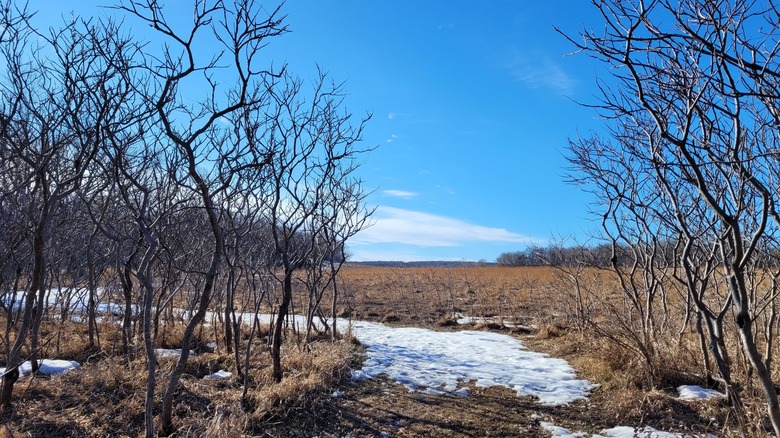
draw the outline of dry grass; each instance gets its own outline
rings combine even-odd
[[[224,369],[235,372],[233,355],[209,353],[191,357],[177,393],[174,413],[177,436],[239,436],[274,426],[274,422],[296,409],[310,409],[338,382],[346,377],[353,357],[354,344],[346,339],[335,342],[316,342],[304,349],[290,342],[282,350],[285,378],[279,385],[272,381],[270,367],[270,357],[265,349],[258,345],[252,358],[252,368],[249,374],[250,388],[246,402],[242,402],[242,385],[236,378],[204,380],[202,376]],[[128,363],[124,358],[110,356],[88,363],[61,376],[22,378],[15,387],[13,412],[7,412],[6,433],[10,436],[140,436],[143,430],[146,366],[143,358]],[[156,394],[159,401],[176,358],[160,358]]]
[[[458,314],[482,317],[498,317],[510,315],[523,318],[534,308],[546,304],[538,299],[540,290],[546,287],[551,275],[550,269],[541,268],[461,267],[407,268],[347,266],[342,271],[341,279],[344,302],[341,313],[350,315],[356,319],[370,319],[379,320],[389,316],[395,322],[435,325],[439,321],[449,319]]]
[[[179,436],[239,436],[243,435],[292,436],[378,436],[384,431],[396,436],[544,436],[539,419],[572,429],[595,433],[619,424],[648,425],[659,429],[731,436],[737,429],[726,402],[682,402],[672,390],[679,384],[702,384],[701,354],[695,333],[679,324],[683,301],[674,295],[668,298],[670,319],[658,334],[657,373],[649,377],[640,355],[593,330],[593,324],[608,324],[622,301],[614,278],[604,271],[582,271],[584,312],[592,326],[583,325],[576,308],[572,279],[563,271],[546,268],[453,267],[443,268],[399,268],[346,266],[341,272],[339,316],[448,330],[468,329],[497,330],[520,337],[529,348],[567,359],[582,376],[600,385],[588,401],[557,408],[539,406],[532,398],[517,398],[511,390],[473,388],[473,396],[466,398],[414,394],[385,379],[345,384],[356,347],[349,340],[313,343],[308,347],[291,338],[282,349],[286,378],[279,384],[273,383],[266,343],[258,335],[253,352],[248,399],[242,400],[242,384],[235,379],[201,380],[204,375],[223,369],[235,371],[235,357],[224,353],[205,353],[192,357],[177,394],[174,415]],[[102,352],[89,348],[83,324],[50,322],[44,328],[44,356],[76,360],[85,365],[64,376],[50,378],[38,377],[21,381],[15,389],[18,402],[9,422],[0,432],[17,436],[138,436],[143,429],[143,398],[146,377],[143,358],[129,363],[119,355],[121,335],[115,322],[100,325]],[[750,385],[743,390],[752,433],[760,435],[767,429],[760,396]],[[182,326],[163,325],[156,346],[174,349],[180,341]],[[161,359],[156,392],[159,398],[175,359]],[[216,326],[199,332],[199,343],[220,338],[222,331]],[[735,377],[743,378],[749,370],[742,356],[733,357]],[[456,319],[462,315],[487,318],[469,326],[457,326]],[[615,336],[630,336],[630,324],[618,332]],[[331,398],[334,386],[338,386],[345,396]],[[727,342],[734,346],[734,333],[727,333]],[[299,304],[305,291],[297,290],[296,299]],[[322,308],[330,309],[327,296]]]
[[[625,306],[616,278],[607,271],[593,269],[579,272],[584,308],[589,325],[577,321],[574,287],[569,272],[543,267],[526,268],[478,267],[448,268],[422,268],[350,267],[344,270],[344,282],[349,286],[351,312],[358,317],[380,320],[393,316],[394,324],[427,326],[438,329],[452,329],[452,317],[459,313],[471,316],[493,317],[494,322],[473,324],[471,329],[502,330],[519,335],[530,348],[567,359],[582,376],[600,385],[593,395],[588,409],[606,425],[626,424],[645,425],[668,430],[715,433],[723,437],[736,433],[737,427],[725,401],[683,402],[677,399],[675,388],[682,384],[706,384],[702,378],[702,358],[692,324],[682,327],[684,302],[680,295],[668,294],[667,299],[669,318],[657,334],[653,375],[648,369],[641,355],[621,343],[631,339],[633,326],[616,327],[612,322],[618,317],[634,324],[623,310]],[[760,435],[766,432],[761,395],[754,387],[743,390],[753,433]],[[749,368],[742,357],[734,357],[734,374],[745,381]],[[538,328],[528,336],[521,330],[502,327],[502,322]],[[732,351],[736,351],[734,333],[726,333]],[[567,420],[564,414],[556,419],[564,425]],[[614,339],[603,336],[609,329]],[[587,425],[579,423],[581,430],[587,430]],[[594,323],[604,332],[594,331]]]

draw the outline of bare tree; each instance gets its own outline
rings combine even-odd
[[[677,257],[685,273],[683,281],[699,315],[706,320],[715,345],[723,338],[718,324],[733,305],[734,327],[744,354],[765,395],[767,410],[776,435],[780,436],[780,409],[770,370],[757,349],[755,320],[770,307],[749,278],[763,242],[774,236],[779,225],[774,187],[778,177],[776,154],[778,140],[776,100],[778,93],[778,50],[777,9],[757,2],[688,0],[677,2],[661,0],[644,2],[593,1],[605,22],[604,32],[585,30],[580,41],[572,40],[577,47],[614,68],[614,85],[603,84],[602,102],[598,106],[609,121],[619,151],[629,151],[633,177],[655,181],[661,196],[650,197],[629,191],[638,183],[617,177],[627,201],[669,212],[670,221],[661,225],[675,229],[683,246]],[[728,379],[726,352],[717,347],[712,350],[724,381]],[[720,308],[711,311],[706,303],[717,297]],[[693,266],[695,254],[703,255],[704,266]],[[575,150],[595,146],[591,141],[577,144]],[[741,405],[736,394],[728,393],[735,406]],[[729,293],[719,296],[719,281]],[[605,174],[595,178],[612,179]],[[767,31],[754,33],[761,26]],[[607,160],[624,158],[603,156]]]
[[[0,112],[2,116],[2,140],[7,154],[2,164],[26,176],[19,182],[30,187],[26,208],[31,214],[31,226],[26,232],[32,244],[32,262],[30,266],[30,279],[24,300],[21,325],[14,343],[10,349],[0,397],[0,404],[10,404],[14,381],[18,380],[18,367],[22,361],[21,350],[28,343],[34,371],[38,367],[39,330],[46,308],[46,289],[45,280],[48,269],[47,250],[55,219],[62,214],[66,200],[74,194],[88,176],[95,157],[107,138],[104,132],[124,123],[123,98],[130,90],[121,71],[123,60],[132,56],[133,48],[110,21],[96,23],[75,19],[45,34],[37,31],[29,22],[29,14],[12,4],[3,10],[6,15],[4,33],[13,34],[13,38],[0,44],[6,78],[0,91]],[[113,57],[107,60],[106,53]]]
[[[273,104],[267,110],[267,124],[263,132],[257,131],[257,142],[274,154],[269,162],[270,194],[268,198],[269,223],[281,272],[277,277],[281,285],[282,295],[275,321],[272,342],[273,375],[276,381],[281,381],[283,373],[281,366],[281,347],[284,321],[288,314],[292,300],[292,284],[294,272],[302,267],[314,249],[313,244],[323,225],[321,221],[313,220],[331,190],[346,182],[354,170],[357,158],[371,148],[362,148],[358,146],[367,117],[352,126],[352,116],[342,109],[342,85],[331,82],[323,71],[314,81],[310,95],[305,91],[301,80],[286,74],[275,89]]]
[[[0,13],[0,68],[5,77],[0,84],[0,245],[0,309],[7,321],[1,345],[8,358],[0,399],[0,404],[9,404],[26,348],[35,370],[42,342],[39,336],[51,298],[60,302],[60,329],[81,300],[85,306],[90,347],[101,348],[97,317],[100,300],[113,304],[110,292],[101,297],[101,278],[108,275],[122,302],[122,352],[134,360],[136,336],[141,337],[146,357],[145,435],[155,436],[154,413],[158,412],[162,434],[175,433],[173,414],[174,395],[214,296],[220,297],[226,346],[235,353],[238,375],[244,378],[245,400],[253,339],[259,327],[260,304],[281,285],[282,293],[273,339],[274,376],[281,380],[280,350],[283,324],[292,303],[292,277],[317,247],[324,250],[319,266],[331,263],[326,282],[319,282],[310,309],[318,309],[325,289],[332,286],[337,297],[335,275],[345,257],[344,242],[366,223],[365,193],[354,175],[362,149],[357,146],[367,117],[355,123],[342,106],[343,89],[320,72],[311,91],[281,68],[261,65],[262,50],[272,38],[287,32],[279,8],[267,10],[255,1],[195,0],[191,22],[169,21],[159,1],[126,0],[113,9],[151,28],[162,41],[161,46],[136,41],[115,21],[74,19],[44,33],[33,28],[27,11],[6,0]],[[180,355],[168,378],[159,409],[154,409],[158,375],[155,345],[169,333],[174,318],[184,326]],[[242,315],[255,314],[240,374]],[[27,288],[21,301],[14,294],[20,284]],[[217,52],[201,50],[209,42],[220,46]],[[49,284],[61,286],[61,291],[50,296]],[[278,274],[280,266],[283,273],[275,283],[269,273]]]
[[[338,299],[338,274],[347,258],[346,244],[349,239],[366,226],[374,210],[365,207],[366,193],[360,180],[348,177],[351,170],[345,174],[339,173],[330,184],[318,208],[311,217],[312,224],[309,229],[313,230],[309,236],[312,249],[305,264],[306,276],[304,280],[308,294],[306,308],[306,341],[310,343],[312,332],[315,328],[315,315],[327,331],[331,331],[333,339],[337,338],[336,323],[336,306]],[[332,290],[331,299],[331,323],[328,323],[321,306],[327,289]]]
[[[223,232],[220,225],[220,208],[215,204],[216,196],[230,188],[237,169],[243,166],[262,166],[262,162],[246,162],[254,157],[251,142],[236,148],[234,143],[221,141],[232,132],[219,124],[225,116],[262,103],[266,96],[267,80],[278,73],[259,66],[259,53],[269,39],[286,31],[278,8],[267,12],[253,0],[243,0],[229,3],[220,1],[196,1],[193,8],[192,21],[187,29],[181,30],[170,24],[160,3],[150,0],[121,2],[120,7],[150,26],[167,41],[161,53],[148,55],[146,68],[157,77],[158,88],[150,89],[148,98],[156,113],[155,129],[160,129],[169,144],[183,160],[184,168],[179,183],[197,199],[208,222],[208,231],[211,242],[210,260],[198,284],[196,310],[186,325],[182,341],[182,353],[168,380],[162,403],[161,424],[163,433],[173,433],[172,410],[174,393],[187,362],[194,331],[206,315],[223,260],[225,248]],[[198,49],[201,38],[209,38],[223,47],[222,52],[204,56]],[[187,104],[183,94],[184,87],[204,87],[206,91],[194,106]]]

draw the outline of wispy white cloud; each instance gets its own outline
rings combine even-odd
[[[526,244],[536,242],[536,239],[500,228],[495,228],[472,224],[458,219],[421,212],[413,211],[391,207],[380,206],[374,214],[374,224],[356,235],[350,243],[356,245],[384,243],[397,243],[425,247],[452,247],[475,242],[496,242]]]
[[[435,187],[441,190],[450,195],[454,195],[455,194],[455,190],[449,186],[437,185]]]
[[[392,142],[400,137],[397,136],[399,135],[393,134],[388,138],[387,138],[386,142],[388,143]]]
[[[414,112],[391,112],[387,114],[387,119],[391,121],[402,123],[413,124],[434,124],[439,122],[440,120],[436,117],[430,114],[422,114],[412,111]]]
[[[406,251],[402,249],[398,250],[374,250],[369,246],[361,246],[355,247],[349,246],[348,251],[350,261],[362,262],[369,261],[396,261],[407,262],[428,261],[432,260],[443,261],[462,262],[467,260],[463,258],[455,257],[443,257],[435,256],[432,258],[429,256],[425,256],[418,253]]]
[[[350,254],[349,260],[354,261],[375,261],[379,260],[390,261],[401,261],[405,262],[418,261],[425,261],[426,259],[419,254],[401,250],[396,251],[392,250],[383,250],[377,251],[369,249],[371,247],[365,246],[350,246],[348,251]]]
[[[518,51],[510,53],[506,67],[514,78],[520,82],[531,88],[544,88],[552,90],[561,95],[567,95],[571,94],[576,84],[576,80],[563,70],[561,66],[548,57],[544,55],[529,56]]]
[[[395,190],[391,189],[382,191],[382,194],[386,196],[399,198],[406,199],[411,199],[417,196],[419,193],[414,192],[399,190]]]
[[[414,115],[412,113],[394,112],[390,112],[387,116],[388,120],[395,120],[401,118],[407,118]]]

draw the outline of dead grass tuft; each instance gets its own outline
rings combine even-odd
[[[443,318],[439,318],[436,322],[436,325],[440,327],[456,327],[459,325],[456,319],[445,317],[441,317]]]
[[[381,320],[383,323],[387,323],[396,322],[400,321],[402,319],[396,313],[392,312],[391,312],[384,315]]]
[[[558,338],[564,335],[565,330],[562,326],[553,324],[551,323],[547,323],[541,327],[536,336],[541,339],[545,339]]]
[[[292,348],[285,348],[283,362],[286,369],[286,377],[280,384],[267,384],[262,386],[254,396],[256,404],[255,413],[258,418],[279,416],[283,411],[291,406],[299,408],[312,404],[312,397],[318,397],[322,392],[330,389],[336,382],[340,381],[348,376],[354,350],[349,342],[340,342],[335,344],[323,343],[312,344],[309,351]],[[265,381],[272,381],[270,367],[263,370],[261,378]]]

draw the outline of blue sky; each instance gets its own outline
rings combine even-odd
[[[271,42],[267,49],[268,62],[285,63],[303,78],[314,78],[317,63],[337,81],[346,81],[346,108],[357,116],[370,112],[373,116],[364,133],[364,142],[378,148],[365,158],[359,173],[370,190],[369,204],[377,207],[372,226],[354,237],[349,247],[353,260],[494,260],[501,252],[519,250],[531,243],[543,244],[561,236],[573,236],[583,242],[598,225],[588,212],[589,196],[576,187],[564,183],[566,138],[600,128],[594,112],[574,102],[594,102],[596,77],[604,78],[608,72],[585,55],[565,56],[574,49],[552,26],[575,33],[584,26],[598,26],[599,20],[589,2],[554,0],[539,2],[510,0],[485,2],[443,1],[288,0],[283,8],[291,32]],[[76,13],[93,14],[104,1],[61,2],[32,1],[30,7],[43,10],[38,20],[49,21],[76,8]],[[191,0],[168,0],[169,14],[189,14]]]

